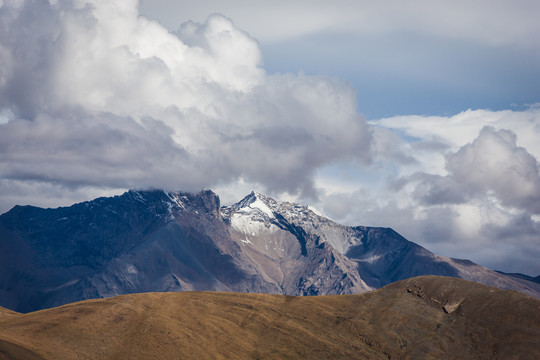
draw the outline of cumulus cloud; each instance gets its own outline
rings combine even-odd
[[[540,214],[540,180],[538,162],[527,150],[516,145],[516,135],[511,130],[496,130],[491,127],[484,127],[478,137],[470,144],[464,146],[456,153],[448,157],[448,168],[455,181],[473,193],[491,193],[501,201],[503,205],[515,207],[536,214]]]
[[[517,136],[514,132],[506,129],[497,130],[490,126],[483,127],[475,140],[461,147],[458,151],[447,153],[445,159],[447,175],[419,172],[404,177],[395,181],[395,185],[398,189],[409,183],[416,183],[414,195],[422,203],[428,205],[451,204],[461,204],[469,202],[476,197],[496,199],[502,205],[535,214],[540,213],[540,182],[539,165],[535,157],[524,148],[516,145]]]
[[[136,0],[117,2],[89,0],[47,2],[35,0],[18,1],[6,0],[0,8],[0,165],[0,177],[7,180],[47,183],[70,187],[143,188],[151,187],[187,190],[218,186],[243,179],[271,191],[283,191],[314,197],[313,176],[318,168],[338,160],[370,161],[371,134],[365,120],[356,111],[355,91],[346,82],[330,78],[288,74],[269,75],[264,71],[262,55],[257,41],[235,26],[231,20],[219,14],[212,15],[204,23],[186,22],[173,34],[159,24],[139,15]]]
[[[353,225],[364,224],[379,226],[391,226],[411,240],[419,243],[438,254],[469,259],[492,268],[534,274],[540,273],[538,262],[540,183],[539,164],[535,155],[538,150],[538,132],[540,128],[540,115],[535,107],[522,112],[467,111],[452,117],[433,117],[411,116],[373,121],[375,145],[378,150],[374,157],[374,163],[365,170],[387,185],[377,188],[368,182],[356,181],[357,190],[343,191],[329,186],[319,179],[318,183],[325,191],[318,206],[337,220]]]

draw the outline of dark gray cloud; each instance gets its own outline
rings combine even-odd
[[[175,178],[194,167],[192,157],[171,139],[172,130],[159,121],[146,118],[140,124],[129,118],[116,116],[110,113],[96,114],[88,114],[80,110],[71,112],[65,111],[54,114],[41,114],[32,120],[15,120],[3,125],[0,134],[0,168],[4,179],[27,181],[37,181],[68,185],[72,187],[80,186],[129,187],[164,187],[169,188],[174,184]],[[189,175],[191,183],[187,183],[186,187],[194,189],[199,188],[204,179],[202,166],[198,173]]]

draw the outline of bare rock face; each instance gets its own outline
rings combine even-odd
[[[325,237],[330,233],[316,230],[320,224],[332,221],[318,216],[303,206],[287,203],[279,203],[272,199],[260,194],[252,193],[235,205],[222,209],[223,221],[231,226],[231,238],[240,246],[244,252],[258,264],[259,270],[280,288],[282,293],[293,295],[348,294],[358,293],[372,289],[361,279],[356,270],[356,264],[334,248]]]
[[[497,273],[468,261],[440,257],[405,239],[390,228],[350,227],[340,225],[302,205],[278,201],[257,193],[252,193],[233,206],[221,207],[217,194],[207,190],[197,194],[157,191],[130,191],[120,196],[104,198],[56,209],[43,209],[30,206],[17,206],[0,217],[0,306],[23,312],[46,308],[80,300],[151,291],[180,291],[207,290],[302,295],[355,294],[378,288],[399,280],[421,275],[442,275],[462,278],[506,289],[515,289],[540,298],[540,285],[522,278]],[[454,311],[450,303],[446,307],[448,312]]]

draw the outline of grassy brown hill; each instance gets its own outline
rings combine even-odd
[[[18,314],[0,309],[0,359],[264,359],[305,359],[351,358],[359,359],[540,359],[540,301],[514,291],[506,291],[454,278],[428,276],[408,279],[365,294],[310,297],[293,297],[276,295],[202,292],[158,293],[134,294],[99,300],[90,300],[26,314]]]

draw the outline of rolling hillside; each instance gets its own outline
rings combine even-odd
[[[258,358],[311,359],[345,358],[366,359],[540,359],[540,301],[515,291],[506,291],[454,278],[427,276],[404,280],[378,290],[356,295],[342,295],[307,297],[294,297],[279,295],[203,292],[153,293],[127,295],[106,299],[85,301],[27,314],[10,314],[0,317],[0,359],[254,359]]]

